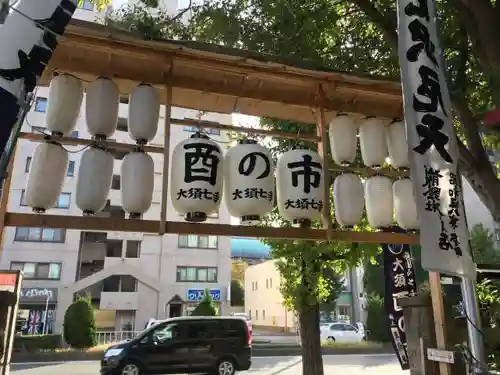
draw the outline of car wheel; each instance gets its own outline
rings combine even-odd
[[[123,375],[143,375],[140,365],[134,362],[126,362],[122,367],[120,374]]]
[[[217,375],[234,375],[236,371],[236,367],[234,362],[232,359],[228,358],[223,358],[218,362],[216,372]]]
[[[327,339],[328,341],[335,342],[335,338],[333,336],[329,336]]]

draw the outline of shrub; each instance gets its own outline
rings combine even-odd
[[[35,352],[49,350],[55,350],[61,347],[62,342],[62,338],[60,334],[49,334],[47,335],[19,336],[15,336],[14,341],[14,350],[22,352]]]
[[[96,335],[96,331],[94,310],[92,306],[90,298],[86,297],[84,298],[80,297],[70,305],[64,316],[64,323],[63,332],[65,341],[74,348],[81,349],[89,348],[94,346],[97,344]]]
[[[206,289],[203,297],[192,313],[192,316],[215,316],[216,314],[216,310],[214,306],[213,307],[213,303],[210,292]]]
[[[367,304],[367,322],[368,338],[370,341],[383,342],[391,342],[391,336],[389,326],[389,321],[384,305],[384,299],[378,295],[374,294],[368,295]]]

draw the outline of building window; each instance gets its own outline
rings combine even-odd
[[[75,168],[75,161],[69,161],[66,175],[69,177],[73,177],[74,176]],[[30,168],[32,160],[32,157],[27,157],[25,167],[25,173],[29,173]]]
[[[216,219],[220,218],[219,217],[219,212],[217,211],[218,212],[214,212],[210,214],[207,214],[207,218]],[[179,216],[184,217],[184,214],[179,214]]]
[[[217,282],[217,267],[193,267],[177,266],[177,282]]]
[[[45,113],[46,111],[47,102],[47,98],[43,97],[36,97],[35,101],[35,105],[34,108],[35,112],[40,112]]]
[[[220,135],[220,129],[204,128],[202,128],[201,131],[207,134],[216,135]],[[184,131],[191,132],[196,132],[200,129],[198,127],[194,126],[184,126]]]
[[[25,167],[25,173],[28,173],[30,168],[32,157],[27,157]]]
[[[270,278],[269,281],[269,288],[272,288],[272,278]]]
[[[140,257],[140,253],[141,241],[139,241],[127,240],[126,245],[126,258],[138,258]]]
[[[210,249],[218,249],[218,236],[192,235],[178,235],[178,244],[179,248],[189,248]]]
[[[68,177],[72,177],[74,176],[75,168],[75,161],[69,161],[68,165],[67,174]]]
[[[266,289],[269,289],[269,279],[266,279]]]
[[[79,132],[77,131],[72,131],[71,136],[71,138],[77,139],[79,135]]]
[[[265,320],[266,318],[266,314],[264,308],[262,311],[262,320]]]
[[[39,126],[31,126],[31,132],[35,134],[47,134],[47,129],[45,127]]]
[[[52,208],[68,209],[70,207],[71,199],[71,193],[61,193],[56,203]],[[27,206],[26,202],[25,201],[25,190],[22,190],[21,193],[20,206]]]
[[[252,312],[250,309],[248,312],[248,317],[251,321],[252,317]]]
[[[89,0],[81,0],[78,4],[78,8],[80,9],[92,11],[94,10],[94,6],[92,2]]]
[[[20,262],[11,262],[10,270],[23,271],[23,278],[28,279],[40,279],[59,280],[61,275],[61,263],[42,263]]]
[[[17,227],[15,233],[15,241],[22,242],[38,242],[61,243],[65,242],[66,229],[41,228],[37,228]]]
[[[111,189],[114,190],[120,190],[121,184],[121,180],[120,175],[113,175],[112,178]]]
[[[255,313],[255,320],[258,320],[259,318],[258,311],[256,308]]]
[[[127,118],[121,117],[118,118],[117,127],[117,131],[123,131],[127,132],[128,130],[128,122]]]

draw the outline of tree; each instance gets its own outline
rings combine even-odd
[[[231,293],[230,297],[231,299],[231,306],[244,306],[245,296],[245,292],[240,281],[238,280],[233,279],[232,281],[231,279]]]
[[[213,304],[212,298],[210,292],[206,289],[205,292],[202,298],[191,314],[193,316],[216,316],[217,314],[216,310]]]
[[[95,317],[94,310],[89,297],[80,297],[70,305],[65,314],[63,329],[64,339],[72,348],[83,349],[92,347],[97,345]]]
[[[274,240],[264,239],[263,241],[270,245],[272,258],[276,260],[276,265],[281,277],[280,289],[286,306],[289,310],[297,312],[302,346],[302,365],[304,374],[323,375],[323,364],[321,352],[320,331],[320,305],[325,304],[330,304],[337,299],[343,285],[338,275],[347,269],[360,264],[361,260],[376,253],[376,246],[358,245],[352,245],[341,242],[315,241],[281,240]],[[282,227],[288,227],[292,224],[280,218],[276,212],[268,220]]]
[[[500,264],[500,251],[495,245],[496,240],[493,234],[481,224],[477,224],[471,229],[470,234],[470,241],[471,249],[473,254],[474,260],[477,264]]]
[[[234,260],[232,261],[231,272],[231,276],[232,280],[238,280],[241,284],[242,286],[244,283],[245,275],[245,271],[249,264],[245,262],[240,260]]]

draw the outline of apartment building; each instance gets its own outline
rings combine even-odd
[[[96,307],[98,328],[102,330],[141,330],[149,318],[161,318],[189,314],[205,290],[209,290],[221,313],[226,313],[228,306],[227,290],[230,283],[231,259],[231,238],[212,236],[186,235],[180,236],[171,234],[163,236],[139,233],[104,232],[38,228],[5,228],[3,248],[0,252],[0,269],[24,270],[24,279],[21,300],[21,313],[28,323],[26,330],[33,333],[61,331],[65,311],[77,294],[90,295]],[[31,213],[24,201],[24,191],[33,153],[37,143],[20,139],[16,152],[8,207],[9,211]],[[56,207],[48,211],[48,214],[65,215],[82,215],[75,203],[75,196],[79,163],[83,147],[69,146],[70,156],[66,179]],[[125,216],[121,206],[120,181],[121,161],[126,154],[116,151],[113,180],[106,209],[97,215],[105,217]],[[48,88],[40,87],[22,130],[26,132],[43,132],[45,125],[45,113],[48,97]],[[154,153],[155,171],[155,187],[152,206],[143,219],[159,220],[160,209],[163,156]],[[172,118],[195,118],[232,124],[232,115],[201,114],[197,111],[178,108],[172,108]],[[120,105],[118,128],[113,138],[116,142],[133,143],[127,132],[128,99],[124,97]],[[189,137],[197,128],[172,125],[170,151],[179,142]],[[86,128],[85,107],[83,103],[73,137],[91,138]],[[165,110],[161,107],[158,132],[151,145],[163,146],[164,131],[163,127]],[[90,20],[103,14],[91,11],[89,3],[85,2],[75,16]],[[207,221],[214,223],[230,223],[230,215],[223,205],[219,212]],[[227,133],[212,129],[205,129],[213,140],[228,142]],[[169,198],[168,205],[168,219],[182,221],[182,216],[176,214]]]
[[[271,328],[284,331],[295,331],[298,322],[295,313],[284,306],[280,288],[281,277],[276,265],[276,260],[268,260],[261,263],[250,265],[245,272],[245,281],[244,285],[245,297],[245,311],[252,320],[254,327],[262,327]],[[354,269],[347,272],[344,276],[344,288],[339,297],[337,303],[334,319],[351,322],[359,322],[363,318],[361,308],[360,293],[357,270]]]

